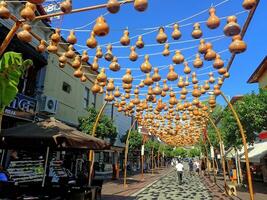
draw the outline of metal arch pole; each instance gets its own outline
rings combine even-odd
[[[229,101],[223,93],[222,91],[221,94],[221,95],[223,98],[227,103],[234,116],[235,120],[236,119],[240,132],[242,138],[242,142],[244,147],[244,151],[246,167],[248,182],[250,196],[250,200],[254,200],[254,196],[252,180],[251,175],[249,162],[248,155],[248,151],[246,138],[243,127],[241,123],[237,113],[230,101]]]
[[[126,179],[127,181],[127,161],[128,157],[129,141],[131,131],[133,128],[137,120],[135,119],[132,124],[128,132],[127,138],[126,141],[125,151],[124,166],[124,181],[123,185],[125,189],[127,186]]]
[[[213,164],[213,172],[214,182],[216,185],[217,182],[215,174],[215,159],[213,156],[212,160]],[[207,133],[206,137],[207,135],[207,139],[208,141],[210,146],[212,146],[210,139]],[[209,170],[208,169],[208,171],[209,171]]]
[[[89,152],[89,159],[90,163],[89,174],[88,185],[91,186],[92,178],[93,167],[94,161],[94,152],[95,151],[91,150]],[[93,128],[92,132],[92,136],[95,136],[96,131],[98,124],[99,121],[101,116],[102,115],[105,108],[108,102],[106,100],[105,102],[102,106],[98,114],[95,122]]]
[[[206,117],[208,118],[214,128],[220,143],[220,151],[222,162],[223,172],[224,182],[224,186],[226,193],[227,193],[226,187],[227,189],[226,178],[226,174],[225,163],[225,159],[223,151],[224,151],[223,146],[222,134],[221,134],[220,130],[219,130],[211,117],[207,115]]]

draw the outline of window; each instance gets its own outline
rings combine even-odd
[[[68,83],[64,82],[63,81],[62,90],[66,92],[66,93],[70,93],[71,91],[71,87]]]
[[[90,99],[90,90],[86,87],[85,86],[84,95],[84,107],[85,109],[88,108]]]
[[[92,104],[95,109],[96,107],[96,94],[94,94],[94,98]]]

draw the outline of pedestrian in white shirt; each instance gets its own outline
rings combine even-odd
[[[184,167],[180,160],[177,161],[179,162],[177,162],[175,167],[176,167],[178,179],[179,180],[179,184],[183,183],[182,182],[183,169]]]
[[[200,165],[199,161],[195,161],[194,163],[196,170],[196,171],[198,174],[199,176],[200,169]]]

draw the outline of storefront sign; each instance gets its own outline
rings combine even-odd
[[[17,94],[17,95],[15,98],[8,107],[5,108],[4,115],[21,119],[29,120],[33,121],[35,116],[36,110],[37,100],[27,96],[21,94]]]

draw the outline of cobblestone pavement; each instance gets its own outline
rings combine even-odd
[[[212,196],[209,191],[204,185],[202,182],[203,182],[198,175],[191,175],[186,172],[183,175],[183,183],[181,184],[178,183],[176,172],[174,171],[168,174],[168,175],[144,190],[136,196],[136,199],[141,200],[213,200]]]

